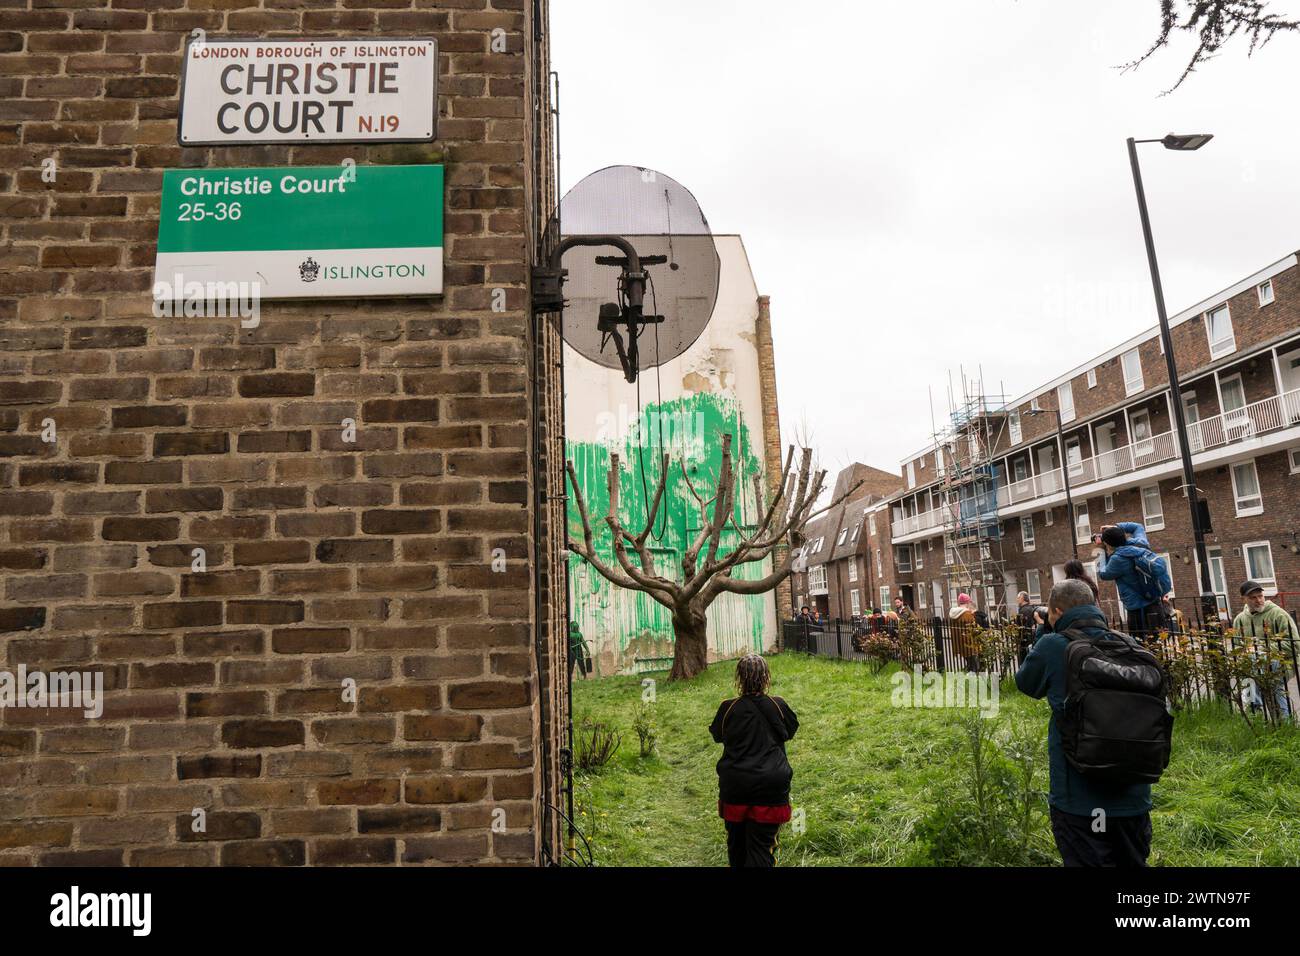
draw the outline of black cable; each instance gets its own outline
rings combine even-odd
[[[660,454],[658,458],[662,463],[662,456],[665,450],[662,431],[663,417],[660,352],[658,334],[658,320],[654,324],[656,386],[658,417],[658,440]],[[657,534],[652,530],[652,536],[656,542],[660,542],[666,532],[667,518],[667,513],[670,496],[666,496],[661,503],[663,510],[663,518],[660,530]],[[657,297],[653,277],[647,268],[647,273],[652,301],[653,314],[657,317],[659,313],[657,305]]]

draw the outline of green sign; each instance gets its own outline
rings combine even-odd
[[[425,295],[443,292],[443,167],[439,165],[399,166],[350,166],[164,171],[155,277],[155,298],[181,298],[186,283],[248,283],[261,298]]]

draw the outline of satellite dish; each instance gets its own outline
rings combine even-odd
[[[622,369],[629,383],[644,369],[657,367],[684,353],[699,337],[712,315],[718,292],[720,262],[708,223],[693,195],[676,181],[658,171],[632,166],[610,166],[588,175],[565,194],[549,230],[557,239],[558,262],[552,256],[552,279],[562,283],[564,316],[560,327],[565,341],[578,353],[601,366]],[[558,290],[553,287],[538,311],[557,311]]]

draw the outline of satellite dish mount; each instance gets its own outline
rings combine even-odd
[[[667,256],[657,255],[640,257],[631,243],[621,236],[571,236],[562,240],[552,252],[547,266],[534,270],[534,311],[540,313],[564,310],[563,285],[569,271],[561,266],[563,254],[571,248],[582,246],[611,246],[621,251],[623,256],[595,256],[595,264],[620,268],[617,287],[622,301],[601,303],[596,326],[602,337],[602,348],[606,341],[613,341],[626,381],[635,383],[639,368],[639,337],[646,326],[663,322],[663,315],[645,315],[644,300],[648,276],[643,266],[667,263]]]

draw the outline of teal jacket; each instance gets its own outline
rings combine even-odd
[[[1092,817],[1098,807],[1109,816],[1121,817],[1141,815],[1152,808],[1150,784],[1118,785],[1086,778],[1070,765],[1064,753],[1057,720],[1064,707],[1066,691],[1065,651],[1069,641],[1058,633],[1074,626],[1089,634],[1102,634],[1104,628],[1085,626],[1089,618],[1103,619],[1102,611],[1094,604],[1069,609],[1058,621],[1055,628],[1041,634],[1014,677],[1021,693],[1037,699],[1046,698],[1052,710],[1048,733],[1048,748],[1050,781],[1049,802],[1051,806],[1065,813]]]

